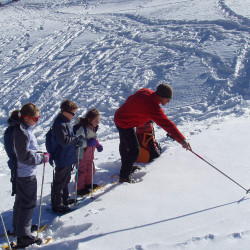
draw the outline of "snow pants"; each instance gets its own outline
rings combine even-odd
[[[79,164],[78,177],[77,190],[80,190],[85,188],[85,185],[90,185],[92,182],[92,163],[93,165],[93,175],[94,177],[95,169],[95,168],[93,160],[89,160],[81,159],[79,160]]]
[[[57,207],[60,205],[62,205],[63,200],[64,201],[66,202],[69,197],[68,185],[70,181],[71,177],[72,166],[69,166],[65,167],[56,167],[55,170],[55,174],[52,186],[51,195],[51,199],[52,207],[56,208]]]
[[[118,132],[119,130],[120,141],[119,150],[121,158],[121,162],[122,164],[120,172],[120,178],[128,178],[131,174],[133,165],[136,161],[139,155],[140,150],[140,146],[134,128],[123,129],[117,126]]]
[[[28,177],[17,177],[16,184],[16,192],[15,201],[13,209],[13,224],[14,232],[15,232],[17,236],[26,236],[31,235],[31,227],[32,223],[33,211],[36,206],[37,198],[37,181],[36,176],[30,176]]]

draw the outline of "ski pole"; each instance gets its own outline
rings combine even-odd
[[[42,179],[41,192],[40,201],[39,216],[38,226],[37,235],[38,236],[40,228],[41,214],[41,209],[43,194],[44,179],[45,171],[45,167],[46,163],[44,161],[43,174]]]
[[[207,161],[199,155],[192,150],[191,149],[187,149],[199,158],[215,169],[226,177],[239,186],[246,191],[246,193],[247,195],[250,191],[250,189],[246,189],[230,177],[223,172]],[[176,140],[168,133],[167,132],[167,137],[169,137],[174,140]]]
[[[250,189],[246,189],[230,177],[223,172],[207,161],[199,155],[190,149],[188,150],[191,152],[199,158],[215,169],[229,179],[240,187],[246,191],[246,194],[250,192]]]
[[[92,174],[91,187],[91,199],[95,198],[93,196],[93,174],[94,162],[92,162]]]
[[[11,245],[9,241],[8,235],[6,231],[6,230],[2,216],[2,215],[0,212],[1,222],[5,236],[6,240],[8,244],[8,246],[9,248],[7,249],[12,250]]]
[[[80,147],[78,147],[78,153],[77,166],[76,177],[75,184],[76,182],[75,187],[75,198],[74,205],[76,205],[77,201],[77,189],[78,179],[79,165],[80,150]]]

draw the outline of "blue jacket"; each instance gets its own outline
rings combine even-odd
[[[14,151],[16,155],[17,161],[17,177],[27,177],[31,176],[36,175],[36,166],[44,162],[44,156],[42,152],[38,152],[38,146],[36,138],[33,133],[33,128],[26,123],[22,120],[17,120],[10,118],[8,121],[9,125],[13,127],[12,138],[12,143]]]
[[[76,163],[77,163],[77,154],[76,149],[77,137],[73,133],[72,127],[70,125],[70,120],[66,117],[60,113],[56,118],[54,122],[52,128],[54,136],[55,134],[55,139],[58,145],[57,148],[54,158],[55,163],[57,168],[58,167],[65,167],[70,166]]]

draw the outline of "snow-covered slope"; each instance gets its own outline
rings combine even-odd
[[[186,136],[197,153],[209,158],[210,161],[247,188],[250,179],[248,144],[249,138],[248,125],[250,90],[249,86],[250,58],[249,44],[250,18],[250,2],[246,0],[136,0],[132,1],[112,0],[35,0],[21,0],[15,3],[11,3],[0,9],[0,115],[1,142],[7,118],[13,109],[18,109],[26,102],[35,102],[41,108],[41,119],[35,129],[40,145],[44,149],[44,136],[59,110],[60,101],[70,98],[80,105],[79,115],[83,115],[89,108],[96,107],[103,113],[99,135],[105,151],[96,155],[97,172],[95,182],[111,182],[110,176],[119,172],[118,134],[113,122],[114,112],[130,94],[143,87],[155,89],[159,82],[171,83],[175,91],[173,100],[164,110]],[[157,138],[162,144],[164,152],[160,158],[135,175],[139,182],[134,185],[112,185],[93,202],[84,204],[79,210],[59,218],[46,211],[50,203],[49,198],[52,169],[48,166],[46,172],[42,221],[51,225],[44,237],[52,234],[53,242],[42,248],[56,249],[247,249],[250,237],[248,215],[248,196],[243,200],[244,191],[190,153],[184,151],[175,143],[166,141],[165,132],[156,127]],[[10,195],[9,173],[6,156],[1,145],[0,179],[3,184],[0,196],[2,201],[0,207],[7,225],[10,229],[13,199]],[[38,178],[42,175],[39,169]]]

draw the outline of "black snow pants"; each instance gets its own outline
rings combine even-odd
[[[66,167],[56,167],[55,170],[55,174],[52,186],[51,195],[51,199],[52,207],[56,208],[57,207],[61,205],[62,205],[63,202],[66,202],[69,197],[68,185],[70,181],[71,177],[72,166],[68,166]]]
[[[118,132],[119,130],[120,141],[119,150],[121,158],[121,162],[122,164],[120,172],[120,178],[128,178],[131,174],[133,165],[136,161],[139,155],[140,146],[134,128],[123,129],[117,126]]]

